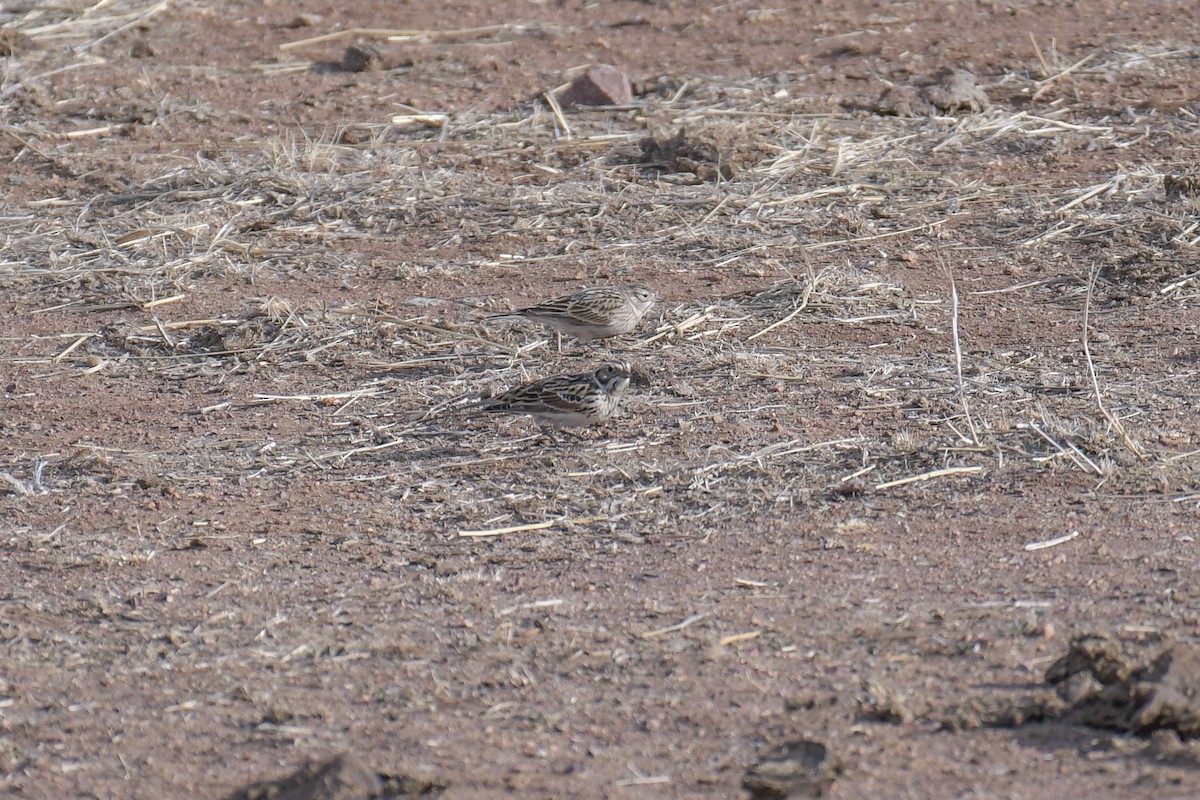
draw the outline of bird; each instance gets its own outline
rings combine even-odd
[[[559,335],[568,334],[586,345],[597,339],[604,339],[632,332],[657,300],[657,296],[649,287],[639,285],[588,288],[536,305],[489,317],[488,321],[516,318],[526,318],[543,324],[555,330]]]
[[[516,387],[495,396],[483,399],[463,410],[468,413],[502,413],[531,416],[540,429],[553,437],[553,432],[558,429],[591,425],[606,421],[615,412],[627,390],[635,373],[628,363],[619,361],[605,363],[591,371],[573,375],[551,377]]]

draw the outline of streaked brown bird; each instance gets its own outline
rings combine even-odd
[[[597,424],[610,418],[618,407],[630,384],[634,372],[626,362],[608,362],[592,371],[575,375],[551,377],[514,388],[494,397],[483,399],[473,406],[463,409],[463,413],[501,413],[531,416],[540,429],[552,431],[563,428]]]
[[[597,340],[631,333],[657,300],[655,293],[647,287],[638,285],[589,288],[533,306],[489,317],[489,321],[522,317],[544,324],[559,333],[571,336],[585,344]]]

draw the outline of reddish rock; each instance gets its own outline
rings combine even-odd
[[[617,68],[610,66],[600,66],[591,69],[575,78],[559,98],[560,103],[565,107],[578,106],[627,105],[633,102],[631,83],[627,75]]]

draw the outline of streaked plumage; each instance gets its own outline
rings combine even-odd
[[[589,288],[540,304],[505,314],[492,316],[489,320],[522,317],[544,324],[560,333],[569,335],[586,344],[592,340],[612,337],[632,332],[657,299],[655,293],[644,285]]]
[[[609,362],[592,371],[575,375],[552,377],[514,388],[494,397],[485,399],[466,411],[470,413],[502,413],[531,415],[538,426],[554,429],[595,424],[607,420],[615,411],[628,388],[632,375],[631,365],[623,362]]]

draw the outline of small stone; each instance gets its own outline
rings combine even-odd
[[[631,81],[626,74],[613,66],[600,66],[591,69],[575,78],[558,99],[564,107],[585,106],[627,105],[633,102]]]
[[[347,48],[343,56],[341,67],[344,71],[353,72],[364,72],[382,69],[382,59],[380,54],[375,48],[365,45],[352,45]]]
[[[684,379],[677,378],[670,381],[667,385],[667,390],[679,397],[689,398],[695,396],[697,392],[696,388],[690,383]]]
[[[295,720],[295,714],[289,709],[282,706],[275,705],[268,708],[263,717],[262,722],[274,725],[283,725],[291,723]]]
[[[370,142],[373,138],[373,133],[368,127],[357,125],[350,125],[343,129],[338,138],[339,143],[350,146],[362,145]]]
[[[283,27],[290,29],[295,29],[314,26],[324,18],[321,15],[312,13],[300,13],[293,18],[287,23]]]

